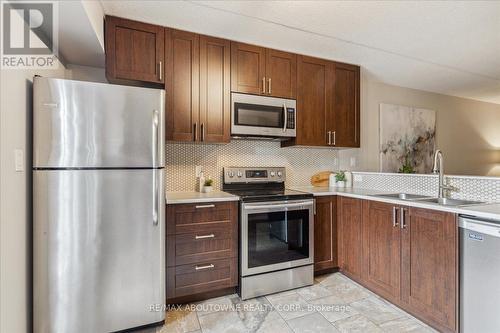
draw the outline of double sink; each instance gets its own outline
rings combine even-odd
[[[370,196],[378,197],[396,199],[407,201],[414,201],[430,203],[445,206],[453,206],[451,207],[466,206],[473,205],[484,204],[484,202],[464,200],[445,198],[438,198],[427,196],[411,194],[403,193],[392,193],[390,194],[375,194]]]

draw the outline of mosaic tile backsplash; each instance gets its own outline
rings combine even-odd
[[[220,189],[222,185],[222,168],[230,166],[263,167],[282,166],[286,167],[287,177],[286,186],[305,186],[310,185],[310,177],[317,172],[338,169],[338,155],[336,150],[316,148],[281,148],[280,142],[264,141],[234,140],[227,144],[202,144],[180,143],[166,143],[166,191],[194,191],[196,183],[195,167],[200,165],[203,169],[205,177],[210,176],[214,181],[214,189]]]
[[[194,191],[196,187],[196,179],[195,172],[196,166],[201,166],[205,175],[215,180],[214,187],[219,190],[222,186],[222,169],[226,166],[246,166],[250,167],[275,166],[286,166],[287,176],[286,186],[310,186],[310,176],[320,171],[337,170],[339,165],[346,165],[339,160],[338,151],[330,149],[312,148],[281,148],[280,142],[235,140],[228,144],[166,143],[166,191]],[[399,192],[437,196],[438,190],[438,175],[412,175],[369,172],[353,172],[355,187],[374,189],[384,191]],[[448,192],[448,196],[452,198],[492,202],[500,202],[500,177],[445,176],[446,184],[453,186],[457,190]]]
[[[438,184],[439,180],[437,175],[415,175],[393,174],[366,172],[353,172],[354,178],[353,186],[361,188],[373,189],[398,193],[406,193],[427,195],[436,197],[438,194]],[[445,183],[454,187],[454,191],[447,191],[447,196],[456,199],[463,199],[490,202],[500,202],[500,178],[492,177],[456,176],[445,176]]]

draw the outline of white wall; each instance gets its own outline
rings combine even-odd
[[[500,104],[494,104],[407,88],[394,86],[376,81],[367,73],[362,70],[361,85],[361,149],[341,151],[339,155],[341,168],[349,169],[350,156],[357,158],[356,170],[367,171],[379,171],[379,103],[385,103],[412,106],[436,110],[436,147],[442,150],[445,156],[445,172],[449,174],[462,175],[479,175],[500,176]]]
[[[28,332],[31,319],[31,252],[30,181],[31,174],[30,163],[30,125],[32,77],[36,74],[49,77],[65,78],[65,69],[61,65],[59,70],[1,70],[0,87],[0,211],[0,333]],[[14,149],[21,149],[24,153],[24,171],[16,172],[14,168]]]
[[[66,78],[76,80],[77,80],[106,83],[108,82],[105,76],[105,70],[102,68],[75,65],[69,64],[67,67]]]

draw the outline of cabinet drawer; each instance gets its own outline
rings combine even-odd
[[[237,259],[234,258],[219,260],[205,261],[194,264],[182,265],[175,267],[167,268],[167,297],[170,298],[178,297],[216,290],[236,286],[237,282]]]
[[[167,266],[173,266],[194,263],[207,260],[215,260],[237,256],[237,239],[235,234],[232,229],[227,227],[224,223],[217,223],[217,225],[204,227],[200,227],[197,232],[174,235],[167,236]]]
[[[230,228],[229,223],[237,221],[237,203],[233,202],[220,202],[215,203],[186,204],[176,205],[167,205],[167,234],[175,234],[199,232],[201,226],[216,223],[227,223],[227,228]]]

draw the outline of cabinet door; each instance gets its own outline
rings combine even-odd
[[[339,222],[340,226],[339,231],[339,264],[341,271],[354,279],[359,281],[361,277],[362,253],[361,225],[362,215],[362,200],[344,197],[339,197]]]
[[[314,235],[314,265],[315,271],[319,271],[334,268],[338,266],[337,235],[337,230],[336,201],[336,197],[326,196],[328,197],[319,197],[315,199],[315,206]]]
[[[200,141],[211,142],[230,142],[230,41],[212,37],[204,36],[200,36]]]
[[[165,42],[167,66],[166,69],[166,134],[167,140],[182,141],[199,141],[199,35],[192,33],[171,29],[165,29]]]
[[[267,85],[265,81],[265,48],[236,42],[231,42],[231,90],[235,92],[255,94],[265,94]]]
[[[267,86],[266,93],[271,96],[295,99],[296,95],[296,78],[297,56],[294,54],[277,50],[267,49],[266,52],[266,74]]]
[[[457,229],[455,214],[425,209],[410,208],[404,222],[404,228],[402,234],[403,277],[402,284],[402,299],[413,312],[441,331],[456,331],[457,311]]]
[[[123,80],[141,81],[148,83],[164,83],[163,69],[164,61],[164,28],[159,26],[119,18],[110,16],[106,16],[105,20],[106,46],[106,76],[110,82],[123,83]]]
[[[378,294],[392,301],[399,302],[400,296],[401,249],[401,236],[400,228],[398,223],[399,207],[389,204],[373,201],[364,200],[363,205],[362,234],[363,242],[363,270],[362,275],[364,283],[370,288]]]
[[[332,88],[332,63],[328,61],[304,56],[298,56],[297,77],[298,84],[297,95],[297,136],[295,143],[300,145],[315,146],[326,146],[328,142],[326,122],[331,105]]]
[[[340,147],[360,147],[360,94],[360,82],[359,78],[360,74],[359,67],[340,63],[335,63],[334,78],[334,84],[333,105],[332,109],[333,117],[333,123],[330,123],[330,130],[334,132],[333,145]]]

